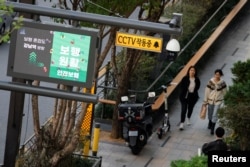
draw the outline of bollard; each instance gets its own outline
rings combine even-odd
[[[198,148],[198,156],[201,156],[201,148]]]
[[[94,132],[93,145],[92,150],[92,154],[93,156],[97,156],[98,146],[99,142],[100,130],[100,124],[98,123],[95,124]]]
[[[84,145],[83,152],[84,156],[88,156],[89,155],[90,141],[91,137],[90,139],[90,135],[86,135],[86,140],[85,138],[86,142],[85,140]]]

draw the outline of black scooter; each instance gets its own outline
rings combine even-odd
[[[123,124],[126,129],[126,132],[124,136],[125,140],[130,148],[133,154],[135,155],[139,154],[142,149],[147,143],[148,138],[151,136],[153,129],[153,123],[151,113],[151,105],[149,102],[141,103],[135,103],[135,101],[129,101],[127,95],[126,97],[122,97],[122,102],[118,107],[118,117],[120,121],[123,121]]]

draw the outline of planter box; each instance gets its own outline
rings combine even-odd
[[[101,167],[102,159],[102,157],[92,156],[85,156],[81,154],[73,154],[72,153],[71,158],[68,158],[63,161],[62,160],[58,166],[61,167],[66,167],[70,166],[79,167]]]

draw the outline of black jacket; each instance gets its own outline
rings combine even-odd
[[[189,76],[184,76],[181,81],[180,84],[180,94],[179,96],[181,101],[185,100],[186,97],[188,93],[188,88],[190,83]],[[195,77],[195,88],[193,93],[192,100],[197,101],[199,97],[198,92],[198,91],[200,87],[200,79],[197,77]]]
[[[227,151],[228,149],[228,148],[225,142],[221,139],[218,139],[209,143],[205,143],[202,147],[202,152],[206,155],[207,155],[209,151]]]

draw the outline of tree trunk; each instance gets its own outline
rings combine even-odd
[[[129,83],[129,79],[137,65],[141,55],[143,52],[139,50],[131,49],[127,49],[126,59],[123,65],[120,73],[118,71],[116,67],[114,69],[117,80],[118,85],[117,96],[117,102],[114,108],[115,108],[113,115],[111,137],[113,138],[117,138],[121,137],[121,125],[118,120],[118,106],[121,101],[121,97],[125,95],[128,95]],[[113,51],[114,52],[115,50],[115,45]],[[111,59],[114,61],[115,59],[116,58]],[[112,55],[113,57],[116,55]]]
[[[42,148],[41,137],[42,133],[41,135],[40,124],[39,109],[38,104],[39,106],[38,101],[38,95],[34,95],[33,93],[32,98],[32,107],[33,119],[34,131],[37,141],[37,148],[40,150]],[[34,81],[33,84],[35,86],[39,86],[40,84],[40,82],[38,81]]]
[[[95,76],[97,79],[99,70],[100,69],[103,63],[103,62],[107,55],[110,50],[110,49],[112,46],[113,44],[114,46],[116,31],[119,29],[116,27],[111,27],[110,30],[108,30],[110,33],[108,41],[105,46],[101,54],[99,55],[98,55],[96,64],[95,69]]]
[[[53,156],[50,160],[51,167],[55,167],[61,159],[65,157],[73,152],[77,146],[79,142],[79,133],[77,132],[76,131],[71,139],[70,143],[61,150],[55,153]]]
[[[80,136],[80,131],[82,123],[86,114],[87,105],[89,104],[85,103],[82,106],[82,110],[79,115],[74,129],[73,132],[72,136],[67,142],[64,146],[62,146],[60,150],[53,154],[53,156],[50,160],[50,163],[52,167],[56,166],[60,160],[73,152],[76,148],[79,142]],[[69,135],[68,138],[69,139]]]

